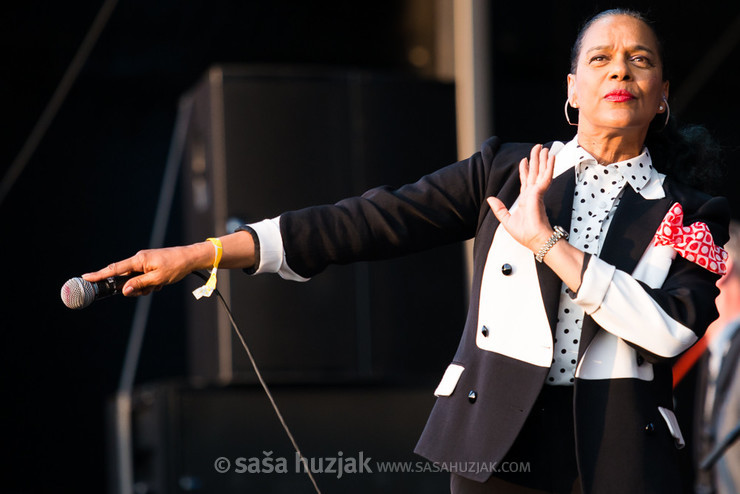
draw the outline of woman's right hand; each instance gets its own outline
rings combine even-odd
[[[96,282],[112,276],[121,276],[136,272],[143,273],[127,281],[122,290],[124,296],[134,296],[147,295],[153,291],[157,291],[168,284],[176,283],[193,271],[212,267],[215,255],[215,249],[211,242],[205,242],[184,246],[139,251],[135,256],[113,263],[98,271],[81,275],[84,280],[91,282]]]
[[[214,246],[209,240],[191,245],[138,251],[136,255],[110,265],[98,271],[82,275],[82,278],[90,282],[95,282],[109,277],[127,275],[131,273],[143,273],[128,280],[121,291],[126,296],[140,296],[159,290],[166,285],[178,282],[193,271],[213,268],[216,252]],[[223,253],[218,269],[241,268],[249,268],[255,264],[255,245],[252,235],[246,231],[239,231],[220,237]]]

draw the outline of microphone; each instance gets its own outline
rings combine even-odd
[[[61,293],[61,298],[63,302],[68,308],[75,309],[81,309],[90,305],[93,301],[113,295],[120,294],[125,282],[134,277],[142,273],[132,273],[124,276],[115,276],[96,282],[89,282],[80,277],[76,277],[69,280],[62,286]]]

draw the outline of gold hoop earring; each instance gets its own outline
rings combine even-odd
[[[665,105],[665,111],[666,115],[663,127],[662,126],[661,131],[665,129],[667,127],[670,117],[670,108],[668,103],[666,99],[664,97],[663,102]],[[662,105],[658,108],[663,109],[662,106],[664,105],[660,104]]]
[[[566,99],[564,110],[566,120],[570,126],[578,126],[578,123],[572,123],[568,112],[568,108],[570,103],[570,99]]]

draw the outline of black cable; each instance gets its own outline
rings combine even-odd
[[[254,371],[276,414],[283,428],[291,442],[296,452],[301,460],[315,490],[319,494],[321,493],[309,467],[307,460],[302,454],[297,443],[289,429],[269,389],[260,372],[251,352],[234,319],[230,308],[218,289],[214,289],[214,293],[218,296],[228,316],[232,326],[242,345],[247,354]],[[207,282],[208,277],[200,272],[191,272],[195,275]]]

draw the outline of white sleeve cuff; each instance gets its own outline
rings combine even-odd
[[[585,312],[590,315],[600,307],[605,297],[616,270],[616,268],[595,256],[591,256],[587,267],[583,274],[581,284],[576,297],[572,300],[577,304],[584,309]]]
[[[293,271],[288,265],[285,259],[285,255],[282,238],[280,230],[280,216],[272,219],[268,219],[248,225],[256,234],[259,240],[259,264],[256,268],[253,274],[272,273],[276,273],[286,280],[299,281],[307,281],[310,279],[302,277]]]
[[[636,345],[655,355],[667,358],[673,357],[684,351],[697,340],[697,335],[690,329],[668,314],[645,289],[642,284],[630,275],[594,256],[592,256],[584,273],[582,283],[574,300],[603,329],[616,337]]]
[[[248,225],[257,235],[259,239],[259,264],[254,272],[255,274],[270,273],[277,273],[279,270],[283,261],[284,252],[279,224],[279,218],[275,219],[268,219]]]

